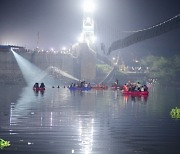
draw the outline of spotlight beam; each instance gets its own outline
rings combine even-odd
[[[28,85],[32,85],[33,84],[36,82],[41,81],[46,75],[47,77],[47,73],[44,71],[43,71],[33,64],[31,63],[27,60],[18,54],[13,50],[16,48],[11,48],[11,50],[15,57],[19,67],[20,67],[22,73],[25,80]]]

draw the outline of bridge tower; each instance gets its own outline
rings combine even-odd
[[[93,16],[94,8],[95,8],[93,0],[85,0],[83,7],[84,10],[83,15],[83,23],[81,37],[80,35],[79,42],[82,43],[87,43],[89,45],[95,43],[94,27],[94,21]]]
[[[80,79],[83,80],[91,82],[96,80],[96,52],[94,46],[95,48],[95,43],[94,24],[93,14],[94,10],[94,5],[93,0],[85,0],[83,8],[84,8],[83,18],[82,27],[82,32],[79,39],[79,43],[80,47],[79,49],[80,71]]]

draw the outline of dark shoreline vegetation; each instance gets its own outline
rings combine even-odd
[[[149,55],[140,60],[138,65],[142,67],[141,72],[146,73],[146,75],[144,75],[144,78],[149,79],[156,79],[160,84],[165,85],[180,85],[180,77],[179,79],[180,73],[180,55],[175,55],[172,57],[167,57],[159,56]],[[97,65],[98,75],[107,74],[113,68],[109,66],[104,64]],[[127,80],[128,76],[127,74],[126,76],[126,71],[123,71],[119,70],[115,75],[114,79],[115,78],[122,79],[122,81]],[[137,80],[138,80],[138,78],[134,79]],[[142,76],[141,78],[143,78]]]
[[[148,76],[150,78],[154,78],[158,79],[161,83],[169,83],[167,82],[174,83],[179,83],[180,81],[179,74],[180,76],[180,55],[175,55],[172,57],[160,57],[151,55],[149,56],[148,56],[144,59],[140,61],[141,66],[145,68],[145,67],[149,67]]]

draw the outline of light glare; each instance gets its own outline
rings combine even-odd
[[[84,12],[93,13],[95,9],[95,6],[93,1],[92,0],[88,0],[84,2],[84,7],[83,5],[84,11]]]

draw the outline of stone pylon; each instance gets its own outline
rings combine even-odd
[[[80,76],[81,80],[83,80],[89,82],[95,82],[96,78],[96,53],[91,50],[86,43],[81,43],[80,46],[79,50],[81,51],[79,51],[80,55],[79,53],[80,67]]]

